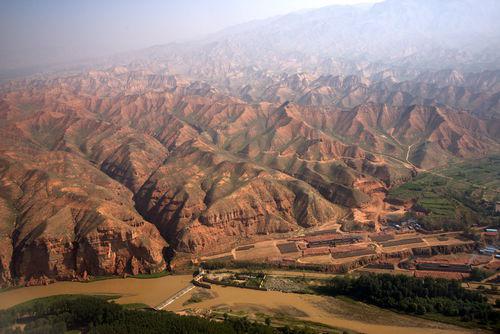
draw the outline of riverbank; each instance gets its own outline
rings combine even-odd
[[[183,288],[193,279],[192,275],[168,275],[162,277],[145,279],[137,278],[120,278],[99,280],[88,282],[57,282],[49,285],[25,287],[8,290],[0,293],[0,309],[5,309],[32,299],[64,294],[105,295],[120,295],[116,302],[122,304],[128,304],[141,303],[153,307]]]
[[[252,319],[263,315],[279,318],[291,318],[311,322],[320,323],[330,326],[357,332],[379,334],[391,333],[408,334],[430,334],[478,333],[474,331],[441,323],[399,314],[354,301],[350,302],[337,298],[314,295],[299,294],[274,291],[262,291],[213,285],[211,290],[212,298],[195,303],[186,303],[197,290],[196,289],[180,298],[165,309],[183,314],[198,313],[222,312],[245,315]]]

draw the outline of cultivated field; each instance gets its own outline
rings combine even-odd
[[[476,223],[492,217],[493,210],[484,205],[484,201],[493,203],[500,199],[500,181],[498,174],[500,163],[500,157],[495,156],[466,162],[436,169],[432,172],[422,172],[411,181],[390,190],[389,197],[404,200],[414,200],[429,213],[424,219],[424,227],[430,229],[441,229],[445,223],[460,228],[462,224],[456,215],[458,211],[475,218]]]
[[[445,241],[442,237],[435,235],[431,236],[425,237],[425,239],[430,246],[445,245],[451,245],[462,244],[468,241],[465,241],[453,236],[447,236]],[[469,243],[473,243],[473,241],[469,241]]]
[[[332,258],[330,254],[325,255],[309,256],[301,258],[297,261],[300,263],[315,264],[331,264],[332,262]]]
[[[385,247],[390,247],[406,245],[411,244],[421,243],[423,242],[422,238],[417,237],[415,238],[404,239],[394,240],[388,241],[381,243],[382,247],[387,248]]]
[[[243,249],[235,249],[234,252],[236,260],[263,260],[274,257],[280,257],[281,253],[276,245],[278,241],[274,240],[267,240],[269,241],[264,241],[253,244],[254,247],[247,246]]]
[[[391,240],[395,239],[394,238],[394,236],[390,234],[382,234],[378,235],[374,235],[370,236],[370,238],[372,241],[379,242],[383,242]]]
[[[277,246],[281,254],[296,253],[298,250],[297,246],[295,242],[289,242],[287,243],[283,243],[277,244]]]
[[[455,254],[445,254],[437,255],[427,258],[426,257],[426,261],[432,261],[444,263],[457,264],[464,264],[479,265],[488,263],[493,260],[491,256],[475,254],[463,253],[457,253]]]
[[[431,271],[418,270],[414,271],[414,276],[420,278],[428,277],[450,279],[461,280],[470,276],[469,274],[457,272],[452,272],[432,271]]]
[[[405,252],[415,248],[450,245],[462,245],[474,242],[469,240],[465,240],[459,236],[459,232],[450,232],[434,234],[425,234],[414,231],[410,231],[406,233],[380,233],[376,234],[360,233],[337,233],[329,231],[317,231],[300,235],[292,236],[286,239],[266,240],[234,248],[233,251],[207,257],[202,257],[200,261],[228,261],[232,260],[246,262],[267,263],[290,266],[297,265],[310,265],[328,266],[349,265],[359,260],[367,261],[375,261],[378,257]],[[345,241],[334,246],[338,240],[352,240],[353,241]],[[397,265],[401,259],[396,255],[399,260],[393,263]],[[471,264],[477,265],[478,258]]]

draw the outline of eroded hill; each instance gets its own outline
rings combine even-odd
[[[377,227],[382,217],[393,209],[384,200],[389,189],[411,179],[419,171],[440,166],[449,161],[480,157],[499,151],[500,123],[495,106],[484,109],[484,103],[474,103],[483,95],[490,97],[498,90],[498,72],[467,77],[478,97],[457,98],[455,93],[443,98],[424,94],[441,74],[423,76],[424,85],[417,81],[394,83],[389,90],[384,88],[384,79],[365,82],[358,77],[340,79],[321,77],[301,86],[304,80],[291,77],[291,97],[275,98],[277,81],[272,80],[264,90],[268,96],[251,97],[203,82],[193,81],[160,72],[115,67],[108,70],[91,71],[79,74],[12,82],[2,87],[0,99],[0,203],[1,229],[0,280],[4,284],[18,278],[36,283],[48,278],[69,279],[89,274],[95,275],[154,272],[166,266],[165,249],[170,245],[180,251],[200,253],[226,248],[242,239],[292,231],[351,219]],[[447,82],[449,91],[461,91],[463,82]],[[316,89],[327,97],[318,98],[312,91]]]

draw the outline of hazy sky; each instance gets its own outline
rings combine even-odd
[[[202,36],[228,26],[256,19],[265,18],[307,8],[313,8],[336,4],[351,4],[377,2],[382,0],[181,0],[177,1],[169,0],[36,0],[0,0],[0,70],[77,60],[92,57],[107,55],[118,52]]]

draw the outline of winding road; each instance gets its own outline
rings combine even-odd
[[[407,150],[406,157],[405,159],[407,163],[412,164],[409,160],[410,153],[411,149],[414,144],[410,144],[412,145],[409,145]]]

